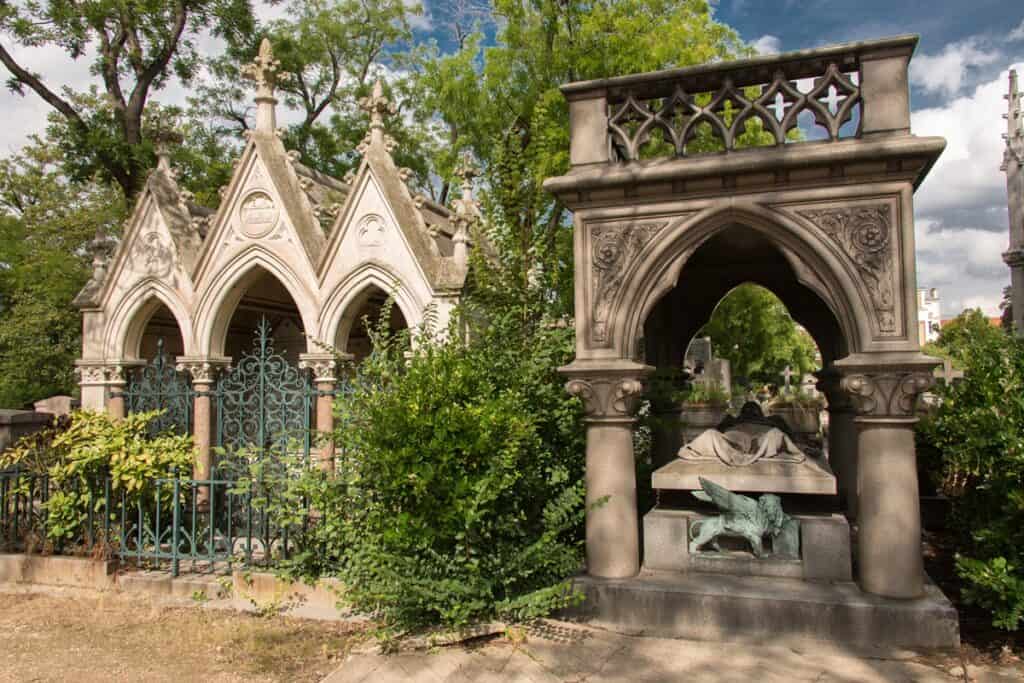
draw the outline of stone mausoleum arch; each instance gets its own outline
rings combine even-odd
[[[914,435],[917,397],[931,385],[935,360],[921,354],[916,331],[913,193],[945,146],[945,140],[911,134],[908,66],[918,38],[900,37],[564,85],[570,119],[569,172],[544,184],[574,215],[576,358],[563,370],[569,392],[581,398],[586,412],[587,568],[602,617],[615,621],[645,610],[650,620],[673,621],[648,593],[629,593],[628,583],[603,584],[604,579],[633,581],[648,553],[686,544],[678,519],[705,520],[691,506],[661,510],[656,533],[638,520],[633,428],[653,364],[681,362],[688,342],[728,291],[746,281],[771,289],[815,339],[824,360],[818,383],[830,406],[830,458],[844,448],[845,476],[833,478],[794,468],[730,475],[728,459],[709,467],[700,459],[672,468],[682,476],[652,487],[693,501],[696,475],[712,471],[748,492],[798,496],[838,529],[833,542],[807,545],[850,553],[849,520],[857,522],[856,562],[839,561],[831,580],[855,579],[872,600],[922,600],[925,595]],[[774,144],[745,148],[728,123],[754,118],[774,135]],[[717,131],[721,151],[704,154],[695,142],[704,122]],[[825,131],[821,140],[789,135],[809,116]],[[665,142],[656,156],[642,153],[657,132]],[[719,598],[689,593],[689,606]],[[927,641],[922,631],[908,627],[900,635]],[[795,623],[782,617],[772,627],[791,630]],[[852,499],[839,516],[840,492]],[[711,571],[683,563],[675,571]],[[749,621],[768,624],[759,608]],[[802,571],[811,571],[808,557],[800,556]],[[828,485],[819,489],[809,484],[816,477]],[[730,610],[728,623],[745,621]],[[893,623],[879,616],[879,628]]]
[[[318,308],[316,298],[287,265],[263,249],[253,249],[240,255],[230,264],[219,272],[202,291],[200,295],[197,316],[197,334],[200,353],[209,357],[225,357],[229,350],[230,325],[245,297],[252,293],[254,287],[272,288],[284,291],[297,313],[306,341],[302,352],[318,350],[313,341],[318,333],[316,312]],[[269,299],[269,304],[283,303],[284,297],[276,294]]]
[[[165,348],[168,354],[186,355],[194,352],[194,340],[192,320],[187,307],[172,289],[155,279],[141,282],[121,300],[120,304],[114,311],[106,332],[104,345],[108,356],[130,362],[139,362],[151,359],[155,350],[155,339],[160,336],[165,336]]]

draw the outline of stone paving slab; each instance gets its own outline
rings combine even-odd
[[[837,683],[948,683],[955,680],[982,683],[1024,680],[1024,666],[970,667],[967,679],[960,665],[951,665],[948,657],[921,655],[908,651],[887,653],[887,658],[872,655],[869,650],[849,651],[827,645],[744,644],[628,636],[569,623],[546,620],[527,629],[525,641],[517,644],[503,638],[484,645],[449,647],[387,655],[368,653],[353,654],[322,683],[446,683],[579,683],[707,681],[730,683],[791,683],[801,681]]]

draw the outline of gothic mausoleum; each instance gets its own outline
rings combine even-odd
[[[275,117],[275,85],[281,74],[266,40],[246,74],[256,85],[256,121],[217,210],[197,205],[177,183],[164,147],[118,243],[103,241],[94,261],[94,274],[76,300],[84,322],[82,358],[78,362],[83,408],[118,414],[164,408],[158,427],[194,433],[199,452],[197,475],[209,472],[211,446],[260,445],[297,437],[310,451],[309,432],[332,430],[332,398],[338,378],[337,358],[358,360],[370,350],[366,320],[376,322],[389,296],[392,300],[389,323],[393,330],[420,327],[429,308],[436,328],[443,329],[466,281],[470,226],[476,216],[467,167],[455,212],[409,190],[406,170],[396,166],[391,154],[395,142],[385,132],[385,116],[395,112],[379,84],[361,104],[370,116],[370,128],[360,148],[361,164],[344,182],[304,167],[279,139]],[[332,463],[330,444],[324,443],[318,452],[326,467]]]

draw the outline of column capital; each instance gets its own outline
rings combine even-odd
[[[855,412],[855,408],[851,395],[841,387],[842,374],[832,366],[813,373],[817,380],[815,388],[826,396],[828,404],[828,409],[831,414]]]
[[[230,368],[232,359],[228,357],[209,357],[179,356],[176,360],[176,371],[185,372],[191,376],[193,384],[210,384],[215,381],[218,373]]]
[[[1011,268],[1018,267],[1024,265],[1024,249],[1012,249],[1002,254],[1002,258],[1005,264]]]
[[[633,415],[644,388],[644,378],[652,372],[654,368],[629,361],[620,361],[596,363],[577,362],[559,369],[561,373],[569,378],[565,386],[568,393],[580,397],[584,404],[587,421],[616,422],[627,422],[632,423],[635,419]]]
[[[857,414],[858,421],[915,421],[918,396],[934,385],[934,368],[939,364],[939,360],[918,353],[905,358],[884,358],[890,354],[880,354],[878,360],[865,356],[842,359],[835,364],[842,373],[840,387],[849,397]]]
[[[314,382],[318,384],[335,383],[337,379],[339,365],[343,365],[354,359],[353,354],[341,353],[320,352],[316,353],[303,353],[299,355],[299,368],[312,370]]]
[[[145,361],[139,360],[117,360],[113,361],[99,360],[75,360],[75,373],[78,377],[80,386],[106,386],[121,387],[127,384],[127,373],[133,368],[145,365]]]

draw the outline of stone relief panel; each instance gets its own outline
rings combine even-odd
[[[851,261],[862,278],[874,312],[876,326],[880,336],[898,336],[902,334],[902,300],[900,288],[900,273],[901,265],[898,224],[894,224],[893,207],[889,202],[876,204],[816,209],[799,209],[796,213],[809,220],[822,230],[837,244],[844,255]]]
[[[357,237],[359,245],[365,247],[377,247],[382,245],[384,241],[386,230],[386,225],[382,217],[376,214],[370,214],[363,217],[357,227]]]
[[[668,220],[655,221],[625,222],[594,224],[586,228],[589,241],[591,280],[590,286],[591,342],[598,346],[611,346],[612,340],[609,325],[615,298],[624,285],[625,278],[642,250],[649,244],[656,235],[668,225]]]
[[[162,280],[169,277],[174,267],[174,255],[172,247],[168,239],[159,230],[152,230],[139,236],[133,250],[132,259],[132,266],[134,270],[150,275]]]
[[[249,193],[240,203],[239,216],[241,230],[246,236],[256,239],[264,237],[270,233],[276,225],[279,217],[280,211],[273,199],[266,191],[256,190]]]

